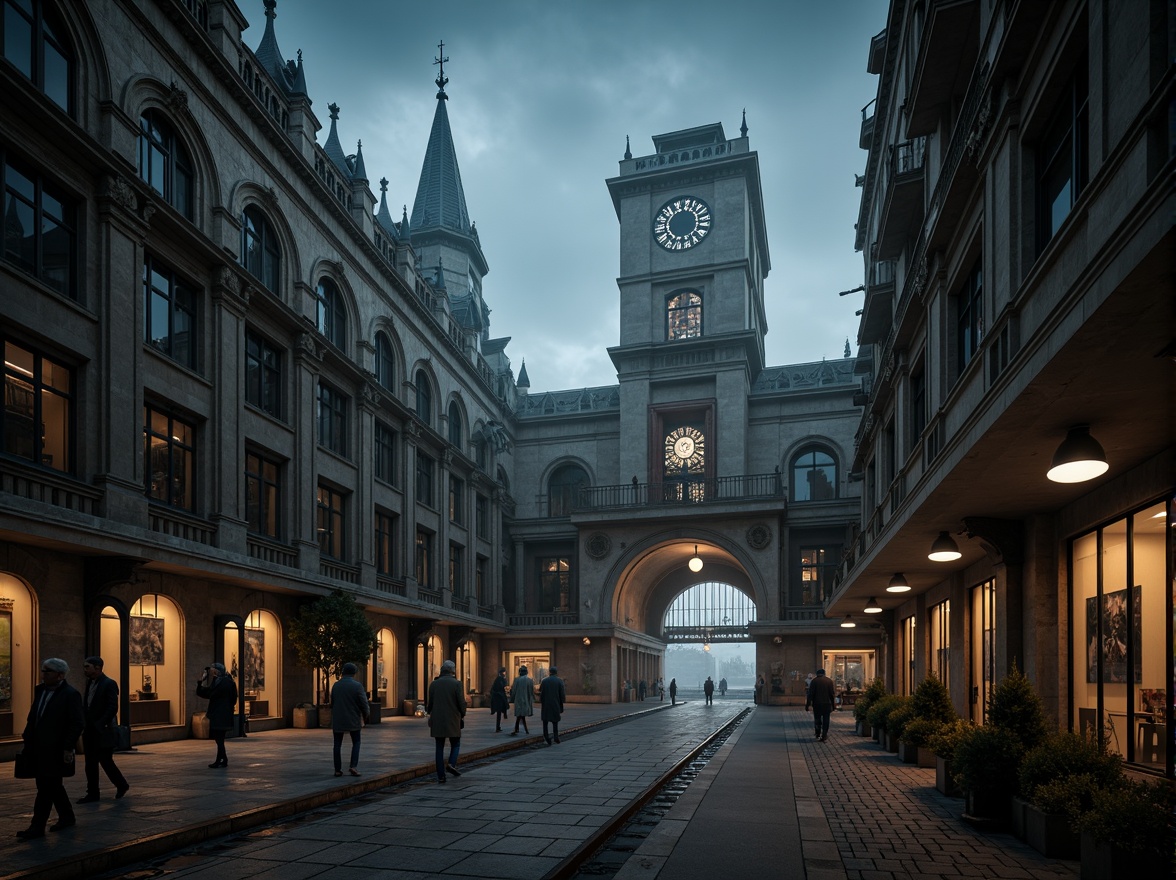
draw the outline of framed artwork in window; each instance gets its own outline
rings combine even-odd
[[[12,659],[12,611],[0,608],[0,711],[12,711],[12,684],[13,680]]]
[[[1088,597],[1086,604],[1087,683],[1094,683],[1097,679],[1097,664],[1100,654],[1102,662],[1102,682],[1107,683],[1126,683],[1128,673],[1128,658],[1127,653],[1128,627],[1131,628],[1134,648],[1133,679],[1136,684],[1142,682],[1142,620],[1141,607],[1142,587],[1137,585],[1131,588],[1131,609],[1128,609],[1127,589],[1104,593],[1100,610],[1098,597]],[[1098,624],[1101,619],[1101,641]]]
[[[247,693],[258,693],[265,688],[265,662],[264,658],[265,636],[265,630],[260,628],[246,628],[244,634],[244,660],[242,685]]]
[[[135,666],[158,665],[164,663],[164,646],[165,624],[163,618],[131,616],[129,626],[129,665]]]

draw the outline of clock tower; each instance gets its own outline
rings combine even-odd
[[[646,437],[646,443],[624,444],[620,473],[642,474],[676,498],[687,499],[714,475],[747,473],[748,394],[764,363],[765,314],[763,284],[770,268],[757,153],[750,151],[745,121],[738,138],[728,139],[719,123],[653,136],[653,154],[634,157],[627,147],[617,176],[607,181],[620,227],[620,343],[609,350],[620,381],[622,434]]]

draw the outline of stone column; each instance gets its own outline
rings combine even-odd
[[[212,314],[206,328],[213,342],[208,373],[213,387],[213,409],[209,420],[216,428],[207,432],[208,460],[213,463],[210,516],[217,524],[216,545],[220,548],[247,555],[246,537],[248,524],[245,517],[243,469],[245,440],[240,417],[244,400],[243,386],[244,366],[243,361],[244,320],[251,292],[231,268],[222,265],[217,269],[212,289]]]
[[[292,535],[298,553],[298,565],[303,571],[318,575],[320,555],[317,528],[317,494],[316,471],[317,440],[316,407],[318,384],[322,361],[322,349],[315,333],[308,331],[300,334],[294,354],[295,370],[290,418],[295,431],[295,453],[286,480],[295,506],[290,520]]]

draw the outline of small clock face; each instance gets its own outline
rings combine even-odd
[[[672,471],[677,471],[684,467],[691,471],[697,471],[703,469],[705,458],[705,435],[695,427],[683,426],[672,430],[665,436],[665,456],[666,466]]]
[[[700,243],[709,232],[713,224],[713,220],[710,208],[704,201],[695,197],[685,196],[670,200],[661,207],[655,215],[652,230],[654,238],[660,246],[669,251],[679,251],[688,249]]]

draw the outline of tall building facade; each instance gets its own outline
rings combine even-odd
[[[945,680],[960,714],[982,722],[987,693],[1014,665],[1026,673],[1061,728],[1106,730],[1110,747],[1138,770],[1172,776],[1174,389],[1174,308],[1172,7],[1162,3],[896,3],[869,49],[868,70],[879,75],[877,98],[864,114],[860,146],[869,151],[856,237],[867,267],[858,364],[869,394],[855,438],[854,469],[863,475],[862,515],[829,608],[834,613],[857,613],[875,597],[891,649],[884,673],[892,690],[906,694],[930,672]],[[1063,472],[1090,458],[1093,471],[1071,477]]]
[[[571,700],[621,700],[624,681],[659,677],[668,640],[665,611],[691,585],[724,583],[749,596],[755,612],[693,629],[693,637],[753,639],[771,700],[796,698],[808,669],[836,659],[860,678],[882,665],[882,629],[843,630],[825,611],[860,502],[852,465],[861,384],[855,358],[782,366],[764,364],[765,280],[771,267],[758,163],[745,127],[731,139],[718,123],[655,136],[649,155],[626,154],[609,186],[620,227],[621,336],[612,351],[618,385],[533,393],[523,366],[515,376],[504,336],[491,336],[485,284],[490,269],[463,193],[443,69],[417,193],[395,219],[384,180],[376,197],[361,147],[344,148],[342,108],[329,104],[326,137],[307,90],[304,60],[282,55],[273,0],[244,9],[232,0],[5,0],[0,25],[0,169],[5,200],[0,309],[5,395],[0,417],[0,754],[14,751],[43,657],[101,655],[122,689],[122,716],[137,743],[190,736],[198,670],[219,659],[240,679],[242,708],[254,730],[290,724],[294,704],[318,700],[326,684],[300,663],[285,633],[304,602],[340,589],[361,603],[379,638],[360,675],[385,712],[410,711],[445,658],[453,658],[469,691],[482,693],[500,665],[562,666]],[[265,15],[260,39],[247,21]]]

